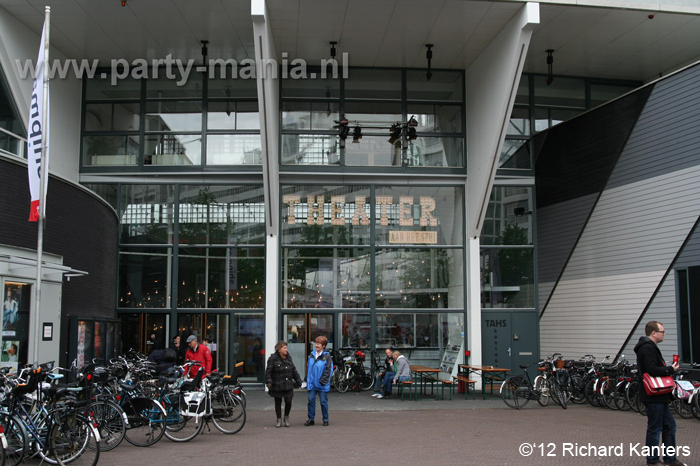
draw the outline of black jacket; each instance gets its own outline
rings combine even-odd
[[[666,394],[650,396],[646,394],[642,382],[642,376],[645,372],[654,377],[673,375],[674,371],[673,366],[667,366],[663,360],[661,352],[656,343],[646,336],[642,336],[634,349],[637,356],[637,363],[639,386],[639,397],[640,401],[647,403],[671,402],[671,394]]]
[[[268,358],[265,376],[265,384],[272,384],[270,391],[277,392],[283,392],[292,390],[296,387],[300,387],[302,382],[301,378],[292,360],[291,355],[288,354],[284,360],[277,351]]]

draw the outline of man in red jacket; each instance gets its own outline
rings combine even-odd
[[[198,344],[197,335],[190,335],[187,339],[188,349],[185,356],[185,360],[194,361],[201,363],[201,367],[204,368],[204,376],[211,374],[212,358],[210,350],[206,346]],[[189,373],[189,377],[193,378],[196,374],[200,366],[190,366]]]

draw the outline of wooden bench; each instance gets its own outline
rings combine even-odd
[[[397,382],[397,384],[398,390],[401,396],[402,402],[404,399],[404,390],[407,386],[409,393],[409,400],[411,400],[412,396],[412,391],[413,381],[404,381],[402,382]],[[417,394],[416,396],[416,401],[417,399]]]
[[[469,392],[470,386],[471,385],[472,394],[472,398],[474,401],[475,397],[475,387],[476,381],[474,380],[469,379],[468,376],[464,375],[458,375],[454,378],[459,382],[464,383],[465,387],[465,398],[466,400]]]
[[[440,384],[440,392],[436,392],[436,400],[444,399],[444,391],[446,387],[449,391],[451,401],[452,397],[453,389],[455,384],[455,380],[449,376],[449,374],[441,372],[437,374],[437,377],[435,378],[435,382]]]

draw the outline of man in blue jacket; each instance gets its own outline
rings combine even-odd
[[[645,404],[648,418],[646,438],[647,456],[647,465],[659,465],[663,454],[666,466],[686,466],[676,459],[676,424],[668,404],[671,400],[670,394],[666,394],[650,396],[645,392],[641,380],[642,374],[647,373],[653,377],[670,376],[679,369],[679,364],[667,365],[663,359],[661,352],[657,345],[664,340],[665,330],[662,324],[656,321],[649,321],[644,328],[646,336],[641,337],[634,350],[637,355],[638,374],[640,387],[639,394],[639,400]],[[658,445],[661,436],[663,448]]]
[[[308,393],[308,419],[304,425],[309,426],[314,425],[315,414],[316,410],[316,396],[318,395],[320,401],[324,426],[329,426],[328,407],[328,393],[330,390],[330,382],[333,366],[331,354],[325,350],[328,340],[323,336],[319,336],[314,341],[315,350],[309,356],[307,367],[307,374],[306,378]]]

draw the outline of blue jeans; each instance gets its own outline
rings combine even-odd
[[[308,417],[311,421],[315,419],[316,405],[316,395],[318,394],[321,406],[323,421],[328,421],[328,392],[316,390],[309,390],[308,395]]]
[[[387,372],[384,377],[383,383],[384,385],[384,396],[389,395],[391,394],[393,379],[396,373],[392,372]]]
[[[675,437],[676,431],[676,424],[669,407],[668,403],[645,403],[647,411],[647,416],[648,420],[646,436],[646,446],[650,448],[651,455],[647,457],[647,464],[660,463],[659,448],[658,450],[660,437],[665,448],[672,447],[676,448],[676,441]],[[664,463],[672,463],[676,461],[676,454],[672,456],[664,456]]]

